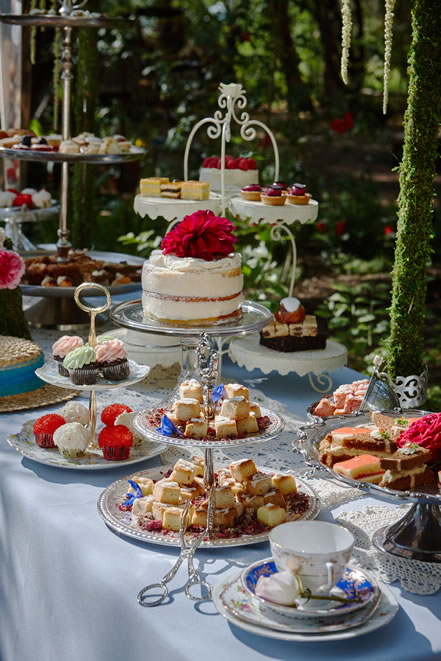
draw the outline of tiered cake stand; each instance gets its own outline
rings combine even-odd
[[[58,214],[60,210],[60,206],[54,200],[48,208],[41,208],[29,209],[26,207],[6,207],[0,208],[0,220],[5,223],[5,235],[12,240],[15,248],[19,251],[25,251],[34,250],[35,246],[31,242],[23,233],[22,228],[22,223],[33,223],[48,220],[53,220]]]
[[[393,501],[397,503],[409,503],[413,504],[405,516],[391,526],[381,528],[374,534],[373,543],[380,550],[406,559],[441,563],[441,494],[437,486],[421,488],[417,491],[399,491],[364,482],[356,481],[339,475],[321,463],[319,447],[320,441],[334,429],[343,426],[357,425],[362,426],[371,422],[369,415],[363,413],[336,416],[305,426],[301,430],[297,440],[293,444],[294,450],[302,453],[308,466],[315,471],[321,471],[327,477]],[[428,413],[420,410],[405,410],[406,417],[419,417]],[[400,410],[388,411],[381,412],[398,415]]]
[[[85,15],[81,16],[71,13],[76,9],[83,6],[85,2],[78,6],[72,4],[72,0],[63,0],[58,15],[40,14],[0,14],[0,21],[14,25],[30,27],[38,26],[62,29],[64,38],[61,63],[63,87],[62,122],[62,140],[71,139],[71,88],[73,63],[72,58],[72,28],[98,29],[103,28],[128,27],[132,24],[131,20]],[[73,163],[82,163],[84,167],[88,165],[112,165],[125,163],[141,159],[145,154],[145,150],[132,146],[129,152],[121,154],[72,154],[14,149],[0,148],[0,158],[8,158],[45,163],[50,162],[61,162],[62,169],[59,223],[57,248],[59,261],[66,261],[70,246],[68,224],[69,166]],[[41,291],[32,295],[48,297],[46,315],[65,326],[73,323],[66,311],[61,308],[47,288],[41,288]],[[72,298],[65,291],[66,298]],[[68,302],[64,307],[70,309]]]

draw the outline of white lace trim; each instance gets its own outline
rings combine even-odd
[[[380,580],[389,583],[399,581],[402,588],[411,593],[423,595],[434,594],[441,588],[441,564],[400,558],[391,554],[378,551],[372,544],[372,536],[379,528],[390,525],[404,516],[409,509],[411,505],[402,505],[400,506],[367,506],[360,510],[347,512],[340,514],[337,520],[348,528],[353,534],[355,538],[355,544],[353,559],[359,566],[377,575]]]

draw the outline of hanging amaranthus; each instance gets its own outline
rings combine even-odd
[[[347,85],[348,83],[348,75],[349,53],[351,42],[352,21],[351,14],[350,0],[342,0],[341,6],[342,26],[342,43],[341,66],[341,74],[343,82]]]
[[[389,94],[390,67],[393,32],[393,24],[395,0],[385,0],[385,10],[384,33],[384,71],[383,94],[383,114],[386,114],[388,102]]]

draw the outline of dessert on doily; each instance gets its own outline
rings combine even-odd
[[[210,184],[205,181],[196,181],[192,180],[184,181],[170,181],[168,177],[152,177],[140,179],[140,195],[143,197],[159,197],[172,199],[193,200],[197,201],[210,199]]]
[[[366,393],[369,383],[369,379],[356,380],[349,384],[344,384],[338,387],[332,394],[324,396],[317,404],[313,405],[311,410],[312,414],[321,417],[325,417],[335,415],[349,414],[357,412],[360,408],[362,402]]]
[[[11,149],[30,151],[53,152],[68,153],[73,154],[100,155],[113,154],[118,155],[130,152],[132,145],[123,135],[117,135],[101,137],[96,136],[92,133],[84,132],[67,140],[63,140],[61,135],[57,134],[53,134],[45,136],[37,136],[32,131],[24,129],[10,129],[1,132],[0,147]]]
[[[186,217],[164,236],[161,246],[162,250],[154,250],[142,268],[142,305],[145,320],[151,319],[174,325],[213,325],[239,318],[241,314],[243,279],[241,268],[241,255],[233,252],[236,239],[232,233],[235,228],[226,218],[218,217],[211,211],[198,211]]]
[[[374,411],[371,415],[372,423],[364,426],[342,427],[333,430],[322,439],[319,445],[320,461],[340,475],[359,481],[369,482],[384,487],[397,490],[414,490],[421,487],[432,486],[436,483],[436,463],[441,457],[441,414],[431,414],[418,418],[407,418],[394,415],[389,416]]]
[[[84,457],[86,450],[92,441],[91,433],[88,428],[89,422],[89,412],[83,405],[77,402],[68,402],[56,413],[43,415],[34,422],[33,427],[35,442],[39,447],[52,450],[57,450],[68,459],[74,459]],[[144,441],[136,432],[133,427],[133,419],[136,414],[130,407],[124,404],[115,403],[108,406],[101,412],[101,419],[104,425],[98,436],[98,443],[105,459],[112,461],[121,461],[129,459],[131,447],[141,445]]]
[[[308,193],[306,189],[306,185],[301,183],[295,183],[286,190],[285,194],[287,203],[291,204],[302,205],[307,205],[312,197],[311,193]]]
[[[326,333],[320,329],[315,315],[307,314],[299,299],[292,297],[286,297],[280,301],[280,307],[267,325],[260,331],[260,344],[276,351],[285,352],[319,350],[326,348]]]
[[[119,339],[109,335],[105,335],[96,337],[96,343],[94,347],[84,344],[82,338],[75,336],[61,336],[52,346],[53,357],[57,364],[59,374],[69,378],[75,385],[92,385],[96,383],[99,373],[103,378],[113,381],[121,381],[127,378],[130,374],[128,355],[123,342]]]
[[[260,534],[285,521],[298,519],[308,508],[308,495],[298,491],[295,478],[289,473],[272,473],[259,470],[252,458],[237,460],[215,473],[214,520],[214,531],[212,539],[218,539]],[[131,512],[131,527],[161,533],[166,536],[179,532],[182,513],[187,500],[191,500],[187,532],[195,534],[201,534],[207,526],[208,500],[206,496],[203,476],[205,463],[201,457],[193,457],[189,460],[179,459],[163,478],[157,481],[145,476],[135,476],[129,480],[129,489],[125,500],[119,504],[120,509]]]
[[[50,193],[44,189],[37,190],[33,188],[26,188],[20,191],[13,188],[9,188],[5,191],[0,191],[0,208],[19,207],[26,207],[29,209],[41,209],[51,207],[52,199]]]
[[[179,399],[175,401],[171,410],[159,409],[151,414],[150,419],[151,423],[159,425],[158,430],[161,434],[177,438],[182,437],[203,440],[245,438],[264,431],[269,427],[269,420],[267,416],[262,416],[260,406],[255,402],[250,402],[248,388],[238,383],[221,384],[213,390],[212,397],[215,404],[215,411],[214,418],[208,419],[201,385],[195,378],[181,383],[179,390]]]
[[[29,392],[36,390],[45,384],[35,375],[35,370],[43,365],[44,361],[44,356],[40,347],[35,343],[26,339],[8,336],[0,336],[0,397],[7,396]]]
[[[247,184],[242,187],[240,191],[240,195],[245,201],[256,202],[261,202],[266,205],[273,206],[282,206],[285,204],[303,205],[304,206],[308,205],[313,196],[306,191],[306,185],[301,183],[295,183],[290,187],[284,182],[278,181],[262,188],[259,184]]]
[[[141,281],[141,271],[139,265],[132,265],[125,262],[111,262],[93,258],[87,255],[84,250],[70,250],[68,256],[68,262],[57,262],[57,254],[43,255],[24,259],[26,269],[22,280],[22,284],[50,287],[73,287],[85,282],[95,282],[101,284],[114,286],[135,283]]]
[[[258,184],[259,176],[255,159],[250,157],[240,157],[234,158],[229,153],[225,156],[224,179],[224,187],[238,189],[248,185]],[[204,159],[199,177],[200,181],[205,181],[209,183],[212,190],[217,192],[221,191],[221,157],[212,156]]]

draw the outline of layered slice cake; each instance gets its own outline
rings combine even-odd
[[[149,259],[143,266],[142,277],[142,302],[144,317],[175,325],[211,325],[227,322],[241,315],[243,280],[241,268],[241,255],[233,252],[236,239],[232,234],[233,226],[226,218],[219,218],[210,211],[199,211],[187,217],[165,236],[161,245],[162,250],[154,250]]]

